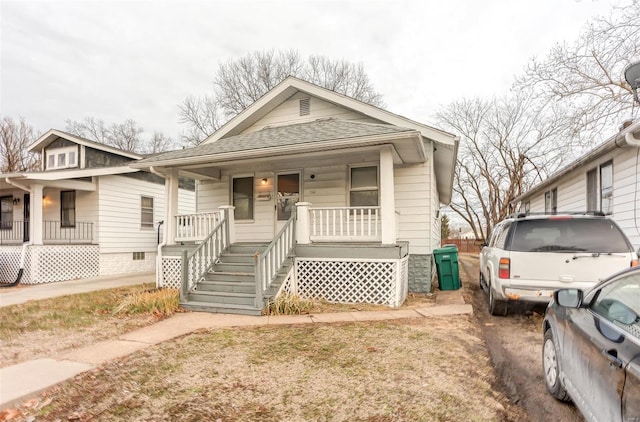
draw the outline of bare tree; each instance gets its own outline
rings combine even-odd
[[[187,129],[181,136],[186,143],[197,144],[217,129],[222,124],[246,108],[290,75],[309,81],[323,87],[377,106],[383,106],[382,96],[375,91],[361,63],[352,63],[345,60],[335,61],[323,56],[311,56],[304,60],[296,50],[277,51],[269,50],[252,52],[240,58],[220,64],[213,81],[213,93],[200,97],[188,97],[179,106],[179,122],[185,124]]]
[[[523,75],[517,78],[515,87],[519,90],[533,90],[541,99],[557,102],[566,107],[568,120],[575,135],[582,135],[585,140],[601,140],[603,134],[610,133],[622,120],[631,116],[633,101],[631,90],[624,79],[624,69],[631,62],[640,58],[640,0],[631,0],[629,4],[623,7],[615,7],[608,18],[597,18],[591,21],[574,43],[566,43],[555,45],[544,59],[532,58]]]
[[[143,128],[137,125],[136,121],[132,119],[128,119],[121,123],[114,123],[107,126],[103,120],[93,117],[85,117],[82,121],[66,120],[66,131],[84,138],[118,148],[128,152],[135,152],[140,153],[144,152],[151,153],[163,152],[173,148],[174,144],[173,140],[159,132],[155,132],[150,139],[146,140],[142,138]]]
[[[454,195],[451,207],[472,229],[478,239],[489,235],[494,225],[508,215],[512,201],[535,183],[539,182],[561,165],[564,156],[563,151],[571,149],[572,145],[565,141],[566,131],[561,111],[548,104],[541,106],[528,96],[521,93],[502,98],[487,100],[477,99],[455,101],[438,114],[438,119],[447,129],[461,136],[461,145],[457,160],[454,181]]]
[[[144,149],[140,135],[144,130],[136,124],[136,123],[133,119],[129,119],[124,122],[119,124],[112,124],[110,129],[109,144],[124,151],[132,152],[141,151]]]
[[[65,121],[66,125],[65,130],[70,133],[80,136],[87,139],[106,144],[110,144],[111,138],[111,134],[109,129],[103,120],[89,116],[80,121],[74,121],[69,119]]]
[[[18,122],[9,117],[5,116],[0,122],[0,172],[5,173],[25,171],[37,168],[38,160],[38,155],[29,153],[26,148],[36,139],[34,128],[31,126],[21,117]]]
[[[148,153],[155,154],[161,152],[168,151],[174,148],[174,143],[172,139],[159,132],[154,132],[146,152]]]

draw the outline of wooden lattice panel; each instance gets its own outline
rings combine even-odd
[[[21,246],[2,246],[0,249],[0,282],[5,283],[9,283],[15,281],[19,268],[21,256]]]
[[[181,285],[181,276],[182,278],[181,267],[182,261],[180,257],[162,257],[162,261],[161,270],[162,268],[161,276],[158,280],[158,287],[162,288],[168,288],[179,289]]]
[[[30,263],[25,263],[25,268],[29,267],[31,271],[31,275],[28,281],[24,281],[25,284],[29,284],[44,283],[94,277],[99,276],[99,247],[96,245],[54,245],[50,246],[29,246],[28,255]]]
[[[301,296],[325,299],[330,302],[347,303],[360,303],[383,304],[393,306],[397,306],[398,260],[337,260],[315,259],[296,259],[296,277],[298,292]]]

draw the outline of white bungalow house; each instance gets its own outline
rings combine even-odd
[[[432,250],[440,246],[440,206],[450,203],[458,139],[450,134],[290,76],[210,136],[199,146],[143,159],[131,166],[165,175],[167,191],[166,225],[159,284],[182,287],[182,302],[187,307],[215,312],[260,313],[267,298],[282,290],[337,302],[368,302],[399,306],[409,291],[429,291],[434,276]],[[197,214],[180,216],[177,196],[177,178],[183,174],[196,178]]]
[[[0,282],[14,282],[22,259],[25,268],[21,282],[31,284],[123,273],[155,271],[160,224],[164,208],[164,181],[162,177],[129,167],[129,163],[144,157],[57,130],[49,130],[28,148],[42,157],[39,171],[0,174]],[[182,212],[193,212],[195,207],[193,179],[190,184],[178,190]]]
[[[640,120],[629,125],[600,145],[520,196],[513,201],[515,208],[522,212],[563,212],[600,211],[606,215],[610,215],[622,228],[636,248],[640,247],[640,166],[639,162],[640,152]]]

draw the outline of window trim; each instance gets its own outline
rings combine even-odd
[[[255,220],[255,211],[256,203],[255,205],[256,190],[255,181],[256,179],[255,174],[240,174],[231,176],[230,187],[230,202],[234,207],[234,217],[235,221],[247,223],[254,222]],[[252,189],[250,198],[248,198],[250,201],[250,214],[249,218],[245,219],[241,219],[237,218],[235,206],[234,187],[234,181],[237,179],[245,179],[250,177]]]
[[[369,205],[369,207],[379,207],[381,198],[380,197],[380,169],[378,163],[362,163],[364,164],[350,165],[348,167],[348,183],[347,200],[349,208],[354,206],[351,203],[351,192],[369,192],[374,190],[370,188],[372,187],[354,188],[352,186],[352,170],[356,168],[376,168],[376,186],[375,190],[377,193],[377,205]]]
[[[140,229],[153,229],[154,225],[155,201],[153,196],[140,195]],[[144,199],[151,199],[151,207],[144,207]],[[144,221],[144,215],[151,215],[151,223]]]
[[[53,170],[71,168],[78,168],[78,148],[74,146],[70,147],[58,148],[50,149],[46,150],[46,158],[47,170]],[[69,159],[70,153],[74,153],[74,163],[70,165],[70,161]],[[60,156],[64,156],[65,165],[59,165]],[[52,167],[51,163],[51,158],[54,162]]]

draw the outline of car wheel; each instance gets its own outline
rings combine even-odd
[[[482,290],[486,293],[488,293],[488,287],[481,270],[479,273],[479,284]]]
[[[489,287],[489,311],[491,315],[500,316],[506,316],[508,312],[508,305],[507,301],[500,300],[495,298],[494,289],[491,287]]]
[[[542,355],[545,382],[547,390],[552,396],[561,401],[570,401],[570,398],[560,379],[560,368],[553,336],[551,329],[545,331],[543,344]]]

